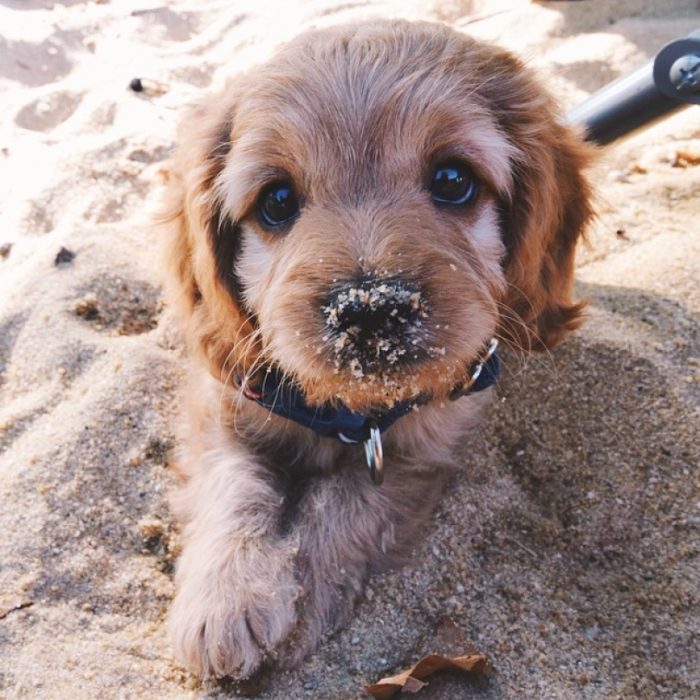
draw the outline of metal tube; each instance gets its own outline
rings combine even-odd
[[[656,58],[640,68],[604,87],[579,106],[571,110],[567,116],[567,121],[572,124],[583,126],[588,140],[605,145],[642,127],[649,126],[656,121],[694,103],[700,105],[700,68],[700,29],[684,39],[672,42],[659,52]]]

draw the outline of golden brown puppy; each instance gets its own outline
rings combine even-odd
[[[473,392],[456,400],[492,337],[529,351],[552,346],[578,323],[581,307],[570,300],[574,245],[590,217],[589,187],[581,172],[588,159],[588,149],[559,121],[554,104],[516,57],[437,24],[382,21],[308,32],[283,48],[272,60],[235,80],[222,94],[203,100],[183,123],[169,191],[167,287],[181,311],[193,362],[178,460],[182,483],[175,501],[184,539],[169,625],[178,657],[187,667],[202,674],[247,676],[268,656],[286,664],[297,662],[324,634],[345,621],[367,576],[407,549],[432,508],[453,465],[453,449],[491,392]],[[378,482],[383,442],[386,479],[380,487],[367,477],[366,458]]]

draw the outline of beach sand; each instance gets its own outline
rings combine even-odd
[[[439,645],[448,618],[461,639],[489,657],[494,671],[475,680],[451,673],[433,681],[417,698],[691,698],[700,696],[700,477],[698,313],[700,309],[700,110],[691,108],[603,152],[593,178],[600,191],[600,215],[578,257],[577,290],[591,301],[587,325],[549,355],[523,359],[508,353],[492,416],[463,451],[464,466],[405,569],[372,579],[352,621],[296,671],[271,671],[245,685],[196,679],[173,663],[164,630],[179,536],[168,507],[168,457],[185,359],[176,326],[161,301],[153,213],[157,206],[179,115],[188,102],[269,54],[275,46],[305,28],[372,16],[441,20],[514,50],[538,69],[566,108],[650,58],[666,42],[700,27],[698,0],[547,2],[466,0],[359,2],[326,0],[292,3],[210,0],[0,1],[0,504],[0,696],[10,698],[221,698],[245,693],[271,699],[364,697],[362,684],[399,671]],[[134,77],[144,78],[144,93],[128,89]]]

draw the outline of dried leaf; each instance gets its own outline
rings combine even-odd
[[[436,654],[427,655],[409,669],[400,674],[390,677],[384,678],[373,684],[365,686],[365,690],[377,700],[388,700],[401,691],[416,693],[427,684],[424,679],[435,672],[446,669],[456,669],[469,672],[484,673],[490,670],[485,656],[477,653],[461,656],[449,657]]]

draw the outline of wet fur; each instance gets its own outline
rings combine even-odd
[[[398,561],[429,514],[455,465],[454,449],[467,427],[475,424],[489,392],[451,402],[443,400],[487,340],[494,335],[526,352],[551,347],[579,323],[582,305],[571,300],[574,246],[591,215],[589,186],[581,172],[590,159],[587,147],[559,121],[556,106],[517,58],[440,25],[400,22],[377,22],[309,32],[287,45],[269,62],[234,80],[222,94],[202,100],[183,122],[168,192],[166,247],[167,291],[180,312],[193,361],[178,456],[181,483],[174,503],[183,527],[183,552],[178,564],[170,628],[177,656],[189,669],[204,675],[248,676],[268,656],[283,664],[296,664],[328,632],[344,622],[368,575]],[[320,308],[337,280],[401,277],[421,286],[430,311],[419,333],[429,357],[367,373],[335,362]],[[233,378],[250,377],[273,362],[304,390],[310,402],[341,401],[357,411],[388,404],[430,390],[435,400],[398,422],[384,437],[387,477],[381,489],[369,482],[361,446],[344,446],[268,413],[242,396]],[[424,185],[435,163],[455,156],[471,164],[481,189],[475,205],[458,210],[434,205]],[[304,199],[301,216],[286,233],[270,233],[256,219],[255,201],[263,185],[284,172]]]

